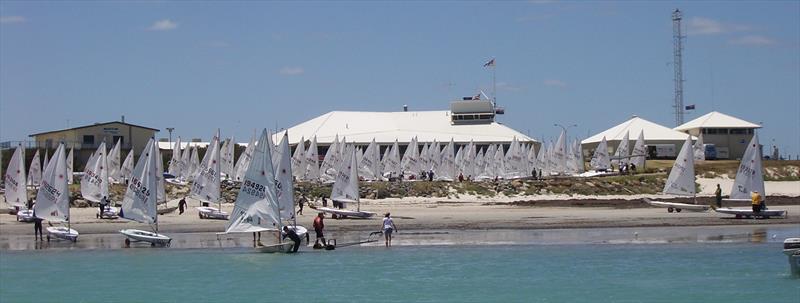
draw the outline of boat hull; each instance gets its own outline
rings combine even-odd
[[[54,227],[47,227],[46,229],[48,234],[47,236],[48,242],[51,238],[54,238],[76,242],[79,234],[76,230],[70,228],[59,226]]]
[[[126,243],[133,242],[145,242],[153,244],[151,245],[163,246],[167,246],[171,243],[171,238],[165,235],[147,231],[132,229],[124,229],[119,232],[127,237]]]
[[[260,245],[255,247],[256,252],[263,253],[286,253],[290,252],[293,247],[294,243],[292,242],[286,242],[277,244],[269,245]]]
[[[216,208],[203,206],[204,207],[195,207],[198,211],[199,217],[202,219],[206,219],[229,220],[229,214]]]
[[[784,217],[788,214],[786,210],[763,210],[759,212],[753,212],[751,208],[731,208],[719,208],[715,209],[716,212],[724,214],[735,215],[736,218],[763,218],[780,217]]]
[[[105,219],[117,219],[119,216],[118,210],[116,207],[106,206],[101,214],[99,210],[96,214],[96,218]]]
[[[653,201],[648,199],[644,199],[645,202],[652,206],[667,208],[668,212],[672,212],[673,210],[679,212],[682,210],[687,210],[697,212],[702,212],[710,210],[710,205],[689,204],[685,203],[669,202],[657,201]]]
[[[32,222],[36,219],[33,215],[33,210],[29,210],[27,209],[25,210],[21,210],[16,213],[16,217],[17,221],[24,222]]]
[[[376,213],[372,212],[362,211],[355,211],[339,209],[335,209],[326,207],[319,207],[315,210],[321,211],[327,213],[334,214],[338,216],[346,217],[363,218],[368,218],[373,217]]]

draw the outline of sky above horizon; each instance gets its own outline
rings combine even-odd
[[[124,114],[127,122],[162,129],[158,137],[167,137],[166,127],[174,127],[173,137],[208,139],[216,129],[240,142],[248,141],[255,128],[287,128],[333,110],[368,111],[401,111],[404,103],[412,110],[445,110],[449,102],[482,90],[491,95],[491,71],[482,65],[496,57],[497,101],[507,112],[497,120],[538,140],[556,138],[560,129],[552,124],[577,124],[569,134],[583,139],[636,116],[673,128],[672,10],[679,7],[684,15],[684,104],[695,104],[697,109],[686,114],[685,122],[714,110],[762,125],[759,136],[767,154],[773,143],[793,158],[800,154],[800,1],[743,2],[574,2],[542,1],[469,2],[371,2],[351,1],[313,2],[182,2],[0,1],[0,141],[28,140],[32,133],[118,120]]]

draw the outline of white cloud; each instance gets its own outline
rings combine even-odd
[[[563,81],[554,79],[546,79],[548,80],[544,80],[543,84],[546,86],[554,87],[558,87],[563,88],[567,87],[567,83]]]
[[[26,18],[22,16],[0,16],[0,23],[3,24],[22,23],[27,22]]]
[[[688,20],[687,27],[687,34],[692,35],[708,35],[721,34],[725,33],[747,31],[752,29],[751,26],[740,24],[724,23],[713,19],[701,17],[693,17]]]
[[[760,46],[771,45],[776,44],[774,40],[767,37],[756,35],[748,35],[735,39],[729,40],[729,43],[735,45],[739,45]]]
[[[283,75],[293,76],[300,75],[304,73],[304,69],[301,67],[284,67],[278,72]]]
[[[164,31],[173,30],[177,28],[179,24],[174,22],[169,19],[163,19],[165,20],[160,20],[153,23],[148,29],[148,30],[155,31]]]

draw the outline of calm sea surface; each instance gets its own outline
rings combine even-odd
[[[402,301],[425,302],[800,302],[800,279],[790,276],[787,258],[782,254],[779,240],[761,243],[606,244],[437,246],[400,246],[389,249],[378,247],[348,247],[330,251],[306,251],[293,255],[252,253],[248,248],[208,249],[157,249],[5,251],[0,253],[0,302],[329,302],[389,302]]]

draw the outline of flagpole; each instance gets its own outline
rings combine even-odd
[[[493,98],[494,106],[497,106],[496,97],[496,60],[495,62],[493,58],[492,67],[492,74],[493,94]]]

